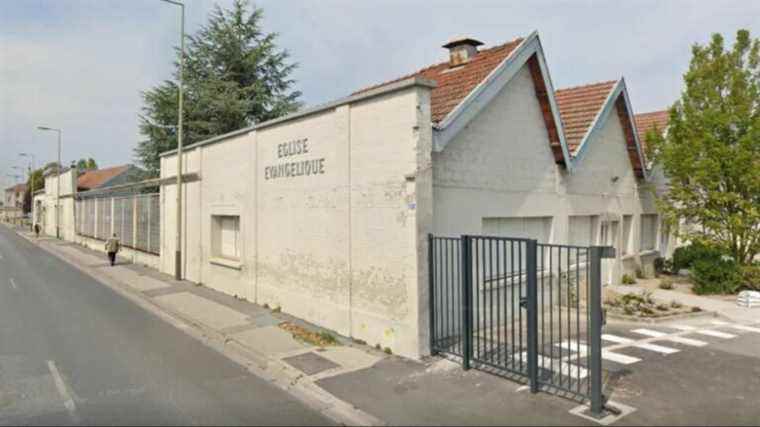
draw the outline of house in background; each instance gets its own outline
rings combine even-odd
[[[663,110],[645,113],[635,114],[636,127],[639,134],[639,140],[646,149],[646,136],[649,131],[654,130],[661,132],[663,136],[667,133],[669,118],[669,110]],[[670,258],[676,248],[684,243],[676,238],[672,232],[664,224],[659,231],[659,249],[663,257]],[[650,177],[649,181],[652,185],[656,195],[662,195],[668,191],[668,180],[665,175],[661,165],[654,163],[649,159],[648,167],[650,171]],[[682,223],[678,226],[682,228],[687,224]]]
[[[85,171],[78,176],[77,183],[77,191],[80,192],[111,187],[136,181],[139,179],[143,171],[135,166],[130,164],[118,166],[107,168]]]
[[[27,184],[21,183],[5,189],[4,193],[2,206],[0,206],[0,218],[4,221],[14,221],[23,217],[23,202]]]

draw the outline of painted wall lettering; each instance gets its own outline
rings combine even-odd
[[[264,175],[265,180],[284,178],[290,178],[302,176],[307,176],[320,175],[325,173],[325,158],[294,160],[269,166],[264,167]],[[277,159],[289,159],[293,157],[305,155],[310,153],[310,148],[308,138],[303,138],[278,144],[276,148]]]

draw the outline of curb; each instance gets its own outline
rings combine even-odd
[[[12,229],[19,236],[43,250],[65,262],[126,298],[133,303],[221,354],[244,368],[250,373],[276,386],[289,394],[311,409],[340,425],[377,426],[387,425],[382,420],[355,407],[350,403],[342,400],[331,394],[303,376],[300,372],[275,358],[262,355],[233,338],[206,325],[159,304],[106,273],[94,271],[80,264],[66,255],[44,246],[33,238],[27,236],[18,230]]]

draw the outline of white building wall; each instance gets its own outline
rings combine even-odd
[[[183,246],[184,274],[187,279],[262,304],[266,304],[343,334],[391,348],[395,353],[415,357],[427,352],[426,314],[419,299],[427,290],[425,270],[427,221],[432,217],[430,168],[431,132],[428,86],[413,85],[257,129],[217,143],[195,147],[184,153],[185,173],[198,172],[201,180],[184,185]],[[242,243],[239,262],[216,262],[211,251],[212,215],[239,215]],[[163,185],[162,272],[174,273],[175,207],[175,185]],[[304,160],[322,161],[323,173],[306,176],[271,178],[267,168]],[[281,144],[307,139],[309,153],[283,157]],[[176,154],[162,158],[162,179],[176,175]]]
[[[538,217],[551,216],[555,218],[552,235],[565,230],[557,221],[565,210],[558,190],[559,172],[550,149],[547,132],[528,68],[524,66],[481,113],[441,151],[433,154],[434,224],[435,233],[440,235],[483,234],[483,218],[524,217]],[[562,241],[563,237],[552,239]]]
[[[59,194],[60,199],[60,216],[59,223],[61,239],[70,241],[74,241],[76,235],[74,218],[75,214],[74,201],[74,197],[76,193],[77,169],[71,169],[60,175],[60,195],[58,192],[58,177],[54,175],[45,178],[45,195],[43,204],[45,213],[44,225],[45,225],[44,233],[51,236],[56,236],[56,201]]]
[[[600,127],[587,141],[583,157],[575,160],[575,169],[571,174],[555,164],[540,107],[528,69],[524,66],[494,100],[458,135],[440,152],[434,154],[434,227],[436,235],[488,234],[499,221],[495,218],[551,218],[548,232],[536,230],[535,235],[518,237],[532,237],[548,243],[567,244],[573,241],[568,225],[570,216],[594,216],[594,244],[607,244],[598,240],[603,221],[619,221],[616,230],[617,259],[605,262],[603,283],[618,283],[623,273],[635,274],[636,268],[652,274],[651,264],[658,253],[639,254],[639,223],[641,213],[656,212],[648,184],[636,178],[628,156],[623,128],[616,112],[612,110]],[[623,215],[632,215],[632,253],[622,259]],[[508,225],[514,221],[500,221]]]

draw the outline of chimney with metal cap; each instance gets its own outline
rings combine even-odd
[[[443,46],[445,48],[449,50],[450,56],[450,66],[453,67],[464,64],[472,59],[478,52],[478,46],[482,45],[483,43],[475,39],[468,37],[459,37],[451,40]]]

